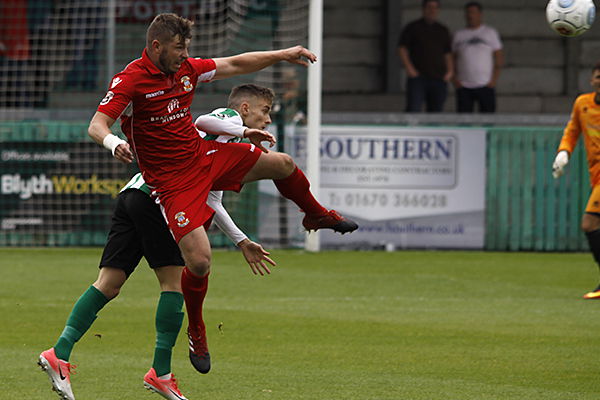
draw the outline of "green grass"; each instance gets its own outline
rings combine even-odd
[[[185,335],[181,334],[174,352],[173,367],[183,393],[190,399],[311,400],[384,399],[388,400],[599,399],[598,373],[600,369],[600,302],[581,300],[581,295],[597,283],[597,271],[589,254],[554,254],[455,252],[327,252],[312,255],[298,251],[272,252],[279,265],[270,277],[254,277],[238,252],[214,253],[213,272],[204,311],[214,369],[207,375],[197,374],[188,363]],[[48,380],[35,364],[38,354],[55,343],[74,302],[95,278],[101,249],[0,249],[0,399],[54,399]],[[125,286],[120,296],[106,306],[86,336],[76,345],[71,361],[79,366],[72,382],[77,400],[161,399],[158,395],[145,394],[141,379],[151,365],[154,337],[154,313],[159,289],[154,275],[143,262]]]

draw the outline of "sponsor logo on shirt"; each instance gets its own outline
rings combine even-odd
[[[193,86],[188,76],[183,76],[180,81],[183,85],[184,91],[188,92],[192,90],[193,90]]]
[[[118,84],[122,82],[122,81],[123,80],[118,77],[116,77],[112,82],[111,89],[118,85]]]
[[[179,212],[175,214],[175,219],[177,223],[178,227],[182,228],[189,224],[189,219],[185,216],[185,212]]]
[[[167,107],[168,113],[170,113],[174,110],[179,107],[179,100],[175,98],[170,101]]]
[[[114,97],[114,93],[112,91],[108,91],[104,98],[101,100],[100,105],[105,105],[109,103],[112,99]]]
[[[160,90],[158,91],[146,94],[145,97],[148,98],[153,98],[164,94],[164,91],[162,90]]]
[[[185,117],[190,114],[189,113],[189,106],[178,111],[177,113],[168,115],[153,117],[150,117],[150,122],[160,121],[162,123],[166,123],[174,120],[177,119]]]

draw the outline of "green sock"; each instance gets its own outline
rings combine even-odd
[[[57,357],[68,362],[74,344],[82,337],[92,324],[96,318],[98,313],[109,300],[97,289],[91,285],[81,296],[76,302],[66,323],[66,325],[54,348]]]
[[[157,376],[165,375],[171,372],[171,363],[172,349],[176,342],[177,337],[181,328],[184,315],[182,310],[184,299],[182,293],[176,292],[162,291],[158,304],[156,314],[156,345],[152,367],[155,369]]]

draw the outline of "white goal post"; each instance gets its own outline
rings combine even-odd
[[[323,0],[311,0],[309,7],[309,49],[317,55],[317,63],[310,66],[308,73],[307,96],[308,107],[307,114],[307,176],[311,184],[311,189],[315,197],[319,200],[320,176],[320,156],[319,152],[320,142],[321,120],[322,72],[323,58],[322,60],[323,20]],[[320,250],[319,232],[308,233],[305,243],[305,250],[316,252]]]

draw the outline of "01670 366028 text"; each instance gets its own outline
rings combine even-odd
[[[367,193],[353,192],[343,194],[333,193],[328,193],[326,198],[329,204],[333,207],[337,206],[354,207],[380,207],[413,208],[427,209],[438,208],[445,208],[448,204],[447,195],[442,193],[392,192],[369,192]]]

